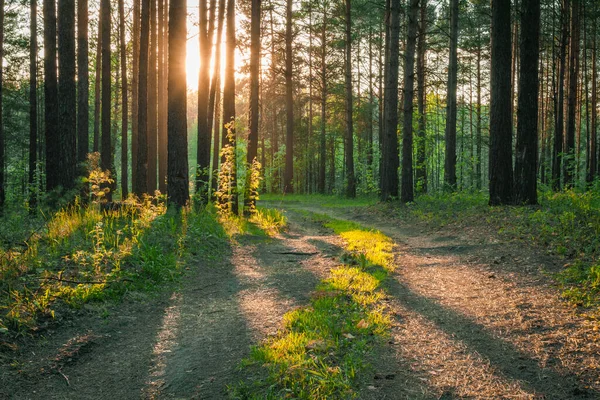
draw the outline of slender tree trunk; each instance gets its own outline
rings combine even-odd
[[[385,78],[384,109],[384,132],[382,136],[381,149],[382,153],[381,176],[381,201],[387,201],[399,195],[398,169],[399,167],[399,147],[397,130],[398,120],[398,91],[399,57],[400,11],[400,0],[391,0],[390,7],[386,21],[386,43],[389,47],[386,51],[387,60]]]
[[[30,5],[30,79],[29,105],[30,107],[29,124],[29,173],[28,180],[30,193],[29,200],[29,205],[31,213],[35,210],[37,202],[37,192],[39,188],[35,186],[36,184],[35,180],[36,176],[37,160],[38,131],[37,118],[37,0],[31,0]]]
[[[476,187],[479,191],[482,187],[482,144],[483,140],[482,135],[482,92],[481,88],[482,84],[481,57],[482,50],[480,46],[477,51],[477,80],[476,121],[476,181],[477,179]]]
[[[158,0],[158,108],[158,188],[161,193],[166,193],[167,189],[167,148],[168,144],[167,135],[167,103],[166,66],[167,62],[166,55],[167,21],[167,12],[166,0]]]
[[[324,8],[323,18],[321,32],[321,69],[320,73],[321,77],[321,108],[320,145],[319,168],[318,191],[323,194],[326,192],[326,133],[327,111],[327,9]]]
[[[187,204],[189,200],[189,180],[187,138],[187,94],[186,71],[186,55],[187,33],[186,25],[187,13],[187,0],[170,0],[169,11],[169,29],[168,50],[169,54],[168,77],[168,177],[168,204],[179,209]],[[144,27],[142,21],[142,39],[141,44],[143,47]]]
[[[511,97],[512,88],[511,83],[511,25],[510,21],[511,15],[510,0],[492,0],[491,63],[491,93],[490,116],[490,153],[489,157],[490,187],[490,205],[512,204],[513,199],[512,138]]]
[[[368,39],[369,41],[369,103],[368,109],[369,113],[367,125],[367,151],[366,155],[367,173],[372,175],[373,171],[373,144],[374,122],[373,114],[375,109],[374,96],[374,88],[373,81],[374,77],[373,70],[373,30],[370,26]]]
[[[64,190],[72,189],[75,185],[75,180],[77,173],[77,119],[76,110],[77,102],[75,77],[76,73],[75,28],[75,0],[59,0],[58,5],[58,38],[59,72],[58,88],[59,94],[60,149],[59,168],[60,173],[59,180]]]
[[[111,127],[111,59],[112,55],[111,50],[111,13],[110,0],[102,0],[101,12],[102,28],[102,98],[101,123],[102,127],[101,131],[102,135],[101,140],[101,169],[106,170],[113,171],[113,159]],[[107,196],[107,201],[112,201],[112,190]]]
[[[207,116],[210,87],[210,59],[212,43],[209,43],[208,32],[208,23],[207,0],[200,0],[199,5],[200,10],[199,33],[200,59],[200,65],[198,81],[198,127],[197,150],[197,164],[196,191],[206,202],[208,194],[208,185],[210,162],[210,129]]]
[[[121,192],[122,199],[126,199],[129,193],[128,166],[128,116],[129,112],[128,103],[128,88],[127,65],[127,61],[125,35],[125,23],[124,0],[118,0],[119,24],[121,68],[121,79],[122,83],[121,94],[122,103],[121,138]]]
[[[293,81],[292,36],[292,0],[287,0],[286,7],[286,14],[285,55],[286,59],[285,70],[286,104],[286,151],[285,162],[284,185],[284,193],[293,193],[294,189],[293,184],[293,169],[294,153],[293,149],[294,143],[294,114]]]
[[[134,193],[138,194],[135,189],[137,180],[137,173],[138,141],[139,102],[139,84],[140,48],[140,19],[141,7],[140,0],[133,0],[133,17],[132,46],[133,50],[132,59],[133,68],[132,73],[132,127],[131,150],[131,180]]]
[[[140,197],[148,193],[148,120],[147,116],[148,110],[148,62],[150,27],[150,7],[149,0],[143,0],[141,10],[140,51],[139,63],[138,94],[138,130],[137,153],[137,162],[135,166],[136,172],[133,191],[136,195]],[[170,7],[170,12],[180,12],[182,11],[178,9],[183,0],[172,0]],[[169,38],[169,53],[172,49],[171,44],[171,38]],[[169,20],[169,28],[171,31],[173,21]],[[171,75],[169,72],[169,91],[170,93]],[[171,68],[171,55],[169,55],[169,68]],[[177,62],[177,54],[173,62]],[[186,22],[181,22],[184,28]]]
[[[415,73],[414,68],[418,21],[417,12],[419,9],[419,0],[410,0],[410,4],[408,12],[408,33],[406,49],[406,59],[404,67],[404,92],[403,142],[402,175],[401,200],[404,203],[412,202],[414,198],[413,152],[413,119],[414,77]]]
[[[43,6],[44,20],[44,100],[46,163],[46,190],[51,191],[58,187],[60,174],[59,169],[60,148],[59,143],[60,138],[59,133],[59,122],[58,118],[59,112],[58,97],[57,74],[57,44],[56,37],[57,33],[56,0],[44,0]],[[4,135],[0,135],[0,207],[4,202]],[[4,7],[2,7],[2,14],[4,11]],[[3,46],[3,39],[0,42]]]
[[[77,61],[78,87],[77,94],[78,98],[77,117],[77,160],[80,164],[86,161],[89,150],[89,64],[88,19],[88,0],[78,0],[77,7]]]
[[[158,157],[158,86],[157,63],[158,59],[157,54],[158,47],[157,20],[157,9],[156,0],[150,0],[150,43],[148,65],[148,108],[147,115],[148,121],[147,134],[148,164],[147,174],[148,184],[148,192],[153,194],[157,187],[158,175],[157,177]]]
[[[573,174],[576,169],[575,160],[575,139],[578,90],[580,39],[580,25],[579,10],[580,4],[579,0],[572,0],[571,5],[571,40],[569,48],[569,55],[570,59],[569,64],[569,88],[568,99],[567,122],[567,129],[565,143],[566,146],[564,151],[567,158],[566,162],[563,161],[565,187],[572,187],[573,183]]]
[[[561,39],[559,61],[558,92],[555,102],[555,133],[553,150],[552,181],[553,189],[558,190],[561,186],[561,170],[563,162],[564,130],[564,84],[566,68],[566,50],[568,41],[569,29],[569,0],[563,0],[561,16]]]
[[[456,135],[457,113],[457,104],[456,100],[457,94],[457,80],[458,62],[457,55],[458,33],[458,20],[459,4],[458,0],[451,0],[450,7],[450,25],[451,29],[450,36],[450,50],[448,74],[447,106],[446,129],[445,135],[446,145],[446,151],[444,180],[447,190],[456,190],[456,184],[457,180],[456,175]]]
[[[219,152],[221,147],[220,140],[220,128],[221,124],[220,111],[221,89],[221,68],[222,36],[226,4],[225,0],[219,0],[219,5],[217,31],[217,36],[215,52],[215,64],[213,77],[211,81],[209,104],[209,118],[215,119],[212,124],[213,134],[213,152],[212,173],[213,175],[211,192],[216,192],[218,184],[217,173],[219,166]]]
[[[346,152],[345,156],[346,164],[345,163],[347,185],[346,188],[346,196],[350,198],[356,197],[356,185],[354,169],[354,145],[353,138],[354,134],[353,115],[352,69],[352,37],[351,0],[346,0],[345,26],[346,28],[345,43],[346,47],[345,68],[346,114],[346,144],[345,148]]]
[[[235,106],[235,58],[236,36],[235,9],[235,0],[227,0],[226,38],[227,36],[224,75],[223,108],[223,132],[222,145],[228,144],[235,149],[237,148],[237,142],[235,124],[236,113]],[[232,184],[233,197],[231,210],[236,216],[239,212],[237,186],[237,173],[236,169],[237,160],[234,160],[233,170],[231,178]],[[232,139],[228,141],[227,134],[228,129],[232,132]]]
[[[416,173],[416,184],[417,190],[421,193],[427,193],[427,171],[426,156],[427,152],[426,123],[426,88],[425,84],[426,76],[426,57],[427,45],[426,41],[427,27],[427,0],[421,0],[420,11],[420,20],[417,49],[417,76],[418,96],[417,100],[418,106],[418,131]]]
[[[250,61],[250,83],[249,116],[249,130],[247,150],[247,177],[244,213],[249,216],[251,210],[255,207],[255,199],[250,197],[250,181],[252,164],[257,161],[258,145],[259,113],[259,74],[260,52],[261,43],[260,38],[261,16],[261,0],[252,0],[251,9],[251,38]]]
[[[537,167],[538,145],[538,111],[539,77],[538,78],[540,23],[540,0],[522,0],[520,47],[521,60],[519,78],[518,103],[518,119],[515,172],[515,195],[517,204],[537,204]]]
[[[103,1],[100,2],[99,15],[96,49],[96,63],[95,76],[94,109],[94,121],[93,144],[93,152],[100,152],[100,137],[101,91],[102,63],[102,18],[100,17],[102,14],[102,9]]]
[[[597,17],[593,23],[592,54],[592,60],[591,58],[592,66],[591,111],[591,125],[589,139],[589,155],[588,182],[592,182],[597,175],[597,166],[598,162],[597,157],[597,84],[597,30],[596,26],[597,22]]]

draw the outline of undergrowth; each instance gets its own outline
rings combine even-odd
[[[277,336],[252,349],[250,358],[243,362],[242,368],[266,369],[268,376],[263,379],[243,382],[231,388],[231,397],[238,399],[274,399],[287,398],[310,399],[356,398],[355,385],[357,376],[367,368],[366,355],[374,345],[389,334],[391,319],[382,301],[385,293],[381,285],[392,269],[391,240],[379,232],[364,229],[360,225],[330,218],[324,215],[312,214],[312,217],[344,238],[347,252],[340,266],[332,270],[330,276],[321,283],[311,298],[310,305],[287,313],[284,317],[284,326]]]

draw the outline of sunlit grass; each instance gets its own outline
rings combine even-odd
[[[313,218],[344,238],[347,252],[343,264],[332,270],[329,277],[322,281],[313,295],[309,306],[288,312],[284,317],[284,326],[277,336],[254,348],[249,359],[242,364],[246,368],[266,369],[268,377],[264,379],[244,382],[232,388],[231,397],[243,399],[265,399],[288,398],[309,399],[356,398],[356,377],[367,368],[366,354],[385,337],[389,334],[391,319],[382,301],[386,294],[381,286],[392,268],[391,240],[378,232],[373,232],[353,223],[332,219],[323,215],[311,214]]]
[[[261,194],[261,202],[264,202],[272,204],[283,203],[293,203],[314,204],[325,207],[332,208],[355,207],[363,207],[373,205],[378,202],[378,198],[375,196],[360,196],[354,199],[333,195],[311,194],[312,195],[292,194]]]

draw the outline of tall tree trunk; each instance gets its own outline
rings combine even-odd
[[[186,205],[189,199],[189,180],[187,138],[187,94],[186,71],[186,55],[187,33],[186,25],[187,13],[187,0],[170,0],[169,11],[169,29],[168,50],[169,54],[168,77],[168,177],[168,201],[170,206],[174,206],[178,209]],[[144,27],[142,22],[142,32],[144,32]],[[142,33],[142,47],[144,34]]]
[[[95,77],[94,104],[94,118],[93,147],[93,152],[100,152],[100,135],[101,101],[101,88],[102,66],[102,19],[99,17],[98,25],[96,49],[96,55],[95,62],[96,60]],[[99,16],[103,15],[102,14],[102,2],[100,2],[99,11]]]
[[[140,47],[138,89],[138,129],[137,152],[137,161],[135,166],[136,172],[133,191],[136,195],[140,197],[148,193],[148,120],[147,116],[148,110],[148,60],[150,28],[150,5],[148,0],[142,1],[141,14]],[[174,7],[176,12],[182,12],[178,8],[183,0],[172,0],[170,7],[170,13]],[[169,53],[171,50],[171,38],[169,38]],[[171,66],[171,55],[169,55],[169,69]],[[169,29],[173,28],[171,20],[169,22]],[[169,72],[169,87],[171,80],[171,75]],[[182,23],[185,29],[185,19]],[[173,61],[176,62],[177,58]]]
[[[58,39],[59,73],[58,87],[59,95],[59,119],[61,132],[60,137],[59,180],[64,190],[72,189],[75,185],[75,180],[77,173],[77,119],[76,110],[77,104],[75,76],[76,72],[75,33],[75,0],[59,0],[58,5]]]
[[[522,0],[521,13],[521,23],[520,48],[521,60],[519,78],[518,101],[518,109],[517,114],[518,120],[515,169],[515,196],[517,204],[537,204],[537,167],[538,145],[538,110],[539,80],[538,71],[540,39],[540,0]]]
[[[367,173],[373,176],[373,144],[374,122],[373,114],[375,109],[374,94],[374,88],[373,81],[374,77],[373,68],[373,28],[370,26],[368,39],[369,49],[369,103],[368,107],[369,115],[367,125],[367,148],[366,159]]]
[[[561,16],[561,38],[559,60],[559,73],[557,86],[558,90],[558,94],[555,99],[555,132],[552,162],[552,184],[554,190],[558,190],[561,186],[561,171],[563,162],[564,130],[564,85],[566,69],[566,53],[569,31],[569,4],[570,0],[563,0]]]
[[[132,186],[134,193],[138,194],[135,189],[137,180],[137,172],[138,140],[139,102],[139,76],[140,54],[140,19],[141,7],[140,0],[133,0],[133,11],[132,50],[133,48],[132,61],[133,66],[132,75],[132,127],[131,150],[131,176]]]
[[[30,79],[29,105],[30,107],[29,124],[30,129],[29,134],[29,173],[28,180],[30,192],[29,201],[29,206],[31,211],[35,210],[37,202],[37,192],[39,188],[35,186],[35,174],[37,166],[37,152],[38,136],[37,113],[37,0],[31,0],[30,5]]]
[[[223,131],[222,146],[228,144],[236,150],[237,144],[235,124],[236,113],[235,106],[235,58],[236,36],[235,9],[235,0],[227,0],[226,38],[227,36],[224,75],[223,104]],[[236,216],[239,212],[237,186],[237,173],[236,168],[237,160],[234,160],[233,171],[231,176],[233,196],[231,210]],[[227,137],[227,131],[230,130],[232,134],[231,141]]]
[[[198,115],[197,164],[196,191],[206,202],[208,193],[208,188],[207,183],[209,174],[210,160],[210,131],[207,118],[210,80],[210,57],[212,45],[208,40],[208,23],[207,0],[200,0],[199,5],[199,35],[200,57],[200,64],[198,82]]]
[[[286,150],[285,161],[284,184],[284,193],[293,193],[293,179],[294,175],[293,168],[294,154],[293,150],[294,142],[294,117],[293,80],[293,76],[292,29],[293,18],[292,11],[292,0],[287,0],[286,5],[286,23],[285,46],[285,59],[286,57],[285,72],[286,104]]]
[[[477,84],[476,117],[476,181],[477,179],[476,187],[479,191],[482,187],[482,149],[483,145],[482,130],[482,85],[481,56],[482,49],[480,45],[477,50]]]
[[[418,21],[417,12],[419,9],[419,0],[410,0],[410,4],[408,12],[408,33],[406,49],[406,59],[404,67],[404,92],[403,142],[402,175],[401,200],[404,203],[412,202],[414,198],[413,154],[413,119],[414,77],[415,73],[414,68]]]
[[[571,40],[569,48],[569,87],[568,98],[567,121],[567,127],[564,152],[567,158],[566,162],[563,161],[564,177],[565,187],[572,187],[573,183],[573,174],[576,168],[575,157],[575,136],[576,126],[578,89],[580,41],[580,21],[579,14],[580,0],[572,0],[571,5]]]
[[[157,187],[158,147],[158,97],[157,52],[158,48],[157,19],[157,9],[156,0],[150,0],[150,43],[148,65],[148,109],[147,113],[148,121],[147,134],[148,162],[147,178],[148,180],[148,192],[153,194]]]
[[[458,20],[459,4],[458,0],[451,0],[450,5],[450,50],[448,74],[447,103],[446,132],[445,130],[446,150],[444,180],[447,190],[456,190],[456,184],[457,180],[456,175],[456,135],[457,113],[457,83],[458,61],[457,57],[458,37]]]
[[[319,193],[324,194],[326,191],[326,133],[327,111],[327,11],[325,3],[324,6],[323,18],[321,32],[321,69],[320,73],[321,77],[321,110],[320,143],[319,168],[318,189]]]
[[[0,0],[0,214],[4,212],[5,198],[5,135],[3,113],[3,98],[4,76],[4,68],[3,64],[4,58],[4,42],[5,2],[4,0]],[[48,8],[55,10],[55,7],[48,7],[49,0],[45,0],[44,7],[44,15],[48,15],[46,13]],[[48,23],[50,29],[52,21],[51,17],[49,21],[45,19],[45,23]],[[47,31],[45,26],[44,36],[46,39]],[[50,16],[55,14],[49,13]]]
[[[490,115],[490,147],[489,164],[490,182],[489,187],[490,205],[512,204],[513,198],[512,142],[511,95],[512,90],[511,81],[511,13],[510,0],[492,0],[491,60],[491,92]]]
[[[101,12],[102,28],[102,103],[101,130],[102,134],[101,141],[101,169],[114,171],[113,160],[111,125],[111,42],[111,13],[110,0],[102,0]],[[107,201],[112,201],[112,190],[107,196]]]
[[[214,120],[212,123],[213,135],[213,149],[212,172],[213,175],[211,192],[216,192],[218,183],[217,174],[219,167],[220,134],[221,119],[220,116],[221,87],[221,70],[222,36],[226,4],[225,0],[219,0],[219,5],[217,30],[215,54],[215,64],[213,76],[211,82],[209,102],[209,119]]]
[[[244,212],[249,215],[251,210],[255,207],[255,199],[250,196],[250,181],[251,175],[250,171],[255,160],[257,161],[258,145],[259,113],[259,74],[260,52],[261,43],[260,38],[261,16],[261,0],[252,0],[251,7],[251,38],[250,61],[250,88],[249,111],[249,131],[247,149],[247,176],[245,202]]]
[[[356,184],[355,179],[354,166],[353,117],[353,103],[352,80],[352,22],[351,15],[352,11],[351,4],[351,0],[346,0],[345,25],[346,30],[345,39],[346,52],[345,63],[345,72],[346,122],[346,133],[345,158],[346,162],[345,166],[346,172],[346,196],[350,198],[356,197]]]
[[[78,0],[77,9],[77,53],[77,60],[78,88],[77,93],[78,97],[77,118],[77,160],[80,164],[86,161],[89,150],[89,59],[88,24],[89,20],[88,11],[88,0]]]
[[[167,187],[167,150],[167,103],[166,94],[167,90],[166,83],[166,51],[167,23],[166,16],[167,18],[166,0],[158,0],[158,188],[161,193],[166,193]]]
[[[390,7],[386,21],[386,43],[389,48],[385,50],[387,58],[385,78],[384,109],[384,131],[382,137],[381,149],[382,153],[381,176],[381,201],[387,201],[399,195],[398,171],[399,165],[399,147],[397,130],[398,120],[398,87],[399,65],[399,44],[400,22],[400,0],[391,0]]]
[[[58,187],[60,174],[59,165],[60,151],[59,142],[60,138],[59,129],[59,114],[57,76],[57,44],[56,37],[57,33],[56,0],[44,0],[43,6],[44,22],[44,101],[46,164],[46,189],[50,191]],[[4,136],[0,134],[0,207],[4,201]],[[4,12],[3,6],[1,11]]]
[[[129,112],[128,103],[128,87],[127,64],[126,46],[125,39],[125,23],[124,0],[119,0],[118,7],[119,16],[120,46],[121,68],[121,74],[122,86],[121,91],[122,101],[121,142],[122,146],[121,153],[121,186],[122,198],[126,199],[129,193],[128,166],[128,116]]]
[[[597,30],[596,26],[597,22],[597,17],[593,23],[592,54],[592,60],[591,58],[592,66],[591,111],[591,125],[589,139],[589,155],[588,182],[592,182],[597,175],[597,167],[598,163],[597,154],[597,81]]]
[[[426,156],[427,152],[426,131],[426,88],[425,84],[426,74],[426,57],[427,45],[426,41],[427,25],[427,0],[421,0],[420,11],[420,20],[417,49],[417,76],[418,96],[417,100],[418,106],[418,132],[416,170],[416,184],[417,190],[421,193],[427,193],[427,171]]]

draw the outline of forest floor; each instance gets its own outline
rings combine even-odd
[[[363,399],[442,399],[465,398],[567,399],[600,398],[600,323],[593,314],[584,313],[562,300],[551,275],[562,268],[563,261],[529,244],[505,240],[486,221],[440,226],[402,217],[392,208],[383,205],[359,207],[326,207],[318,202],[298,201],[269,201],[264,205],[284,210],[289,222],[285,231],[272,237],[248,234],[234,237],[224,259],[209,262],[201,260],[188,262],[182,283],[157,293],[131,293],[119,305],[87,305],[70,321],[19,343],[0,364],[0,398],[25,399],[132,399],[136,398],[217,399],[229,397],[230,388],[257,371],[238,368],[250,354],[252,346],[278,334],[285,313],[308,304],[316,287],[339,263],[344,252],[342,239],[310,216],[316,213],[358,222],[365,227],[377,229],[393,240],[394,272],[385,280],[386,304],[394,317],[389,338],[367,358],[371,365],[358,380],[357,397]]]

